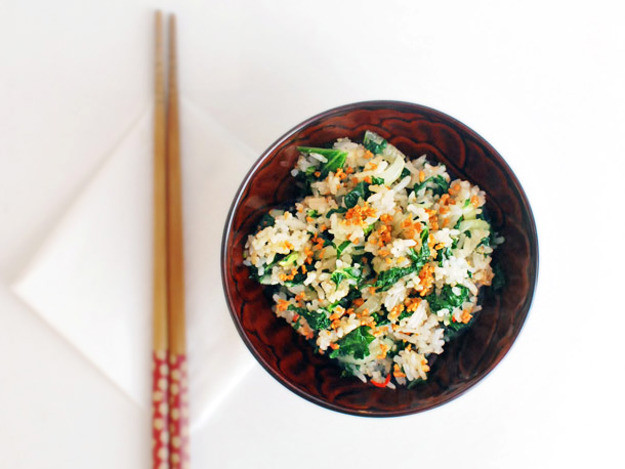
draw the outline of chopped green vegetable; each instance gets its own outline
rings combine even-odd
[[[476,218],[479,219],[483,220],[488,223],[489,227],[491,225],[492,220],[490,214],[484,207],[480,213],[477,213]]]
[[[407,318],[413,315],[413,312],[408,312],[410,311],[405,310],[398,316],[398,320],[400,321],[405,318]]]
[[[323,165],[321,171],[321,178],[325,178],[330,172],[336,172],[340,168],[344,166],[346,160],[347,154],[346,152],[341,152],[332,158],[328,158],[328,162]]]
[[[493,267],[493,272],[494,276],[492,282],[492,287],[494,291],[498,291],[502,289],[506,284],[506,280],[502,269],[499,263],[495,263]]]
[[[454,240],[451,246],[447,246],[443,249],[439,251],[438,252],[436,260],[439,261],[439,266],[443,267],[443,260],[450,259],[453,255],[453,249],[456,249],[458,243],[458,239],[454,239]]]
[[[362,326],[352,331],[337,342],[339,348],[331,352],[330,357],[335,358],[338,356],[352,355],[356,359],[362,359],[370,354],[369,345],[375,338],[370,332],[370,328],[366,326]]]
[[[313,173],[318,170],[318,166],[314,165],[310,165],[304,172],[304,174],[307,176],[313,176]]]
[[[409,249],[408,254],[409,258],[412,260],[416,272],[420,271],[423,266],[429,261],[430,255],[430,251],[428,243],[429,231],[427,227],[423,229],[420,235],[421,243],[421,248],[418,254],[413,248]]]
[[[396,267],[379,273],[378,278],[374,285],[379,291],[386,291],[401,278],[414,272],[419,272],[423,266],[429,262],[430,250],[427,242],[429,234],[428,228],[424,228],[421,234],[421,248],[418,253],[413,249],[408,250],[408,255],[412,262],[411,266],[405,267]]]
[[[466,328],[466,324],[462,322],[455,322],[451,321],[449,325],[446,326],[446,328],[453,332],[458,332],[464,328],[465,326]]]
[[[314,153],[322,156],[329,160],[333,158],[339,154],[344,153],[344,151],[331,148],[324,148],[314,147],[300,146],[296,148],[302,153],[307,154]]]
[[[340,257],[342,253],[351,243],[350,241],[345,241],[342,243],[337,247],[336,248],[337,255],[337,259],[340,258]]]
[[[328,218],[334,213],[344,214],[347,210],[345,207],[340,207],[336,209],[332,209],[327,212],[325,216]]]
[[[475,219],[463,220],[460,224],[458,228],[462,232],[478,230],[485,231],[490,231],[490,226],[488,222],[482,219],[477,218]]]
[[[321,232],[317,233],[317,237],[323,239],[324,243],[323,245],[324,247],[328,246],[332,246],[334,245],[332,241],[333,239],[332,235],[326,231]],[[312,237],[313,235],[314,234],[309,232]]]
[[[259,224],[259,231],[263,229],[274,225],[275,223],[275,218],[268,213],[265,213],[261,218]]]
[[[304,171],[297,174],[297,179],[303,182],[307,192],[311,190],[311,184],[318,180],[315,174],[319,170],[319,166],[315,165],[311,165]]]
[[[448,341],[454,338],[463,330],[468,327],[469,323],[458,322],[451,320],[451,313],[454,308],[461,307],[464,302],[468,299],[469,291],[466,287],[459,285],[452,287],[449,284],[445,284],[439,295],[433,294],[429,295],[425,298],[428,302],[431,310],[437,312],[444,308],[450,311],[449,324],[445,326],[445,340]],[[454,293],[453,289],[457,289],[461,292],[458,294]]]
[[[451,313],[454,308],[461,307],[463,303],[467,300],[469,293],[468,288],[462,285],[457,285],[454,287],[446,283],[443,287],[439,295],[433,293],[424,298],[427,300],[431,310],[437,312],[442,309],[448,309]],[[459,290],[459,294],[454,293],[454,289]]]
[[[351,278],[356,280],[357,279],[360,277],[360,274],[357,269],[356,269],[352,267],[346,267],[342,269],[351,277]]]
[[[286,286],[290,286],[289,287],[302,284],[306,278],[308,276],[302,272],[297,272],[297,273],[292,280],[284,282]]]
[[[353,254],[352,257],[353,262],[362,265],[366,264],[370,264],[372,260],[374,257],[372,253],[368,252],[361,252],[363,253]]]
[[[375,185],[384,185],[385,183],[384,179],[379,177],[374,177],[376,176],[372,177],[372,184]]]
[[[371,224],[368,226],[363,230],[365,238],[367,236],[373,231],[375,224]]]
[[[379,273],[378,278],[374,285],[375,288],[379,291],[385,291],[389,289],[389,288],[403,277],[412,273],[416,271],[414,264],[407,267],[396,267]]]
[[[314,153],[324,157],[328,160],[320,166],[319,170],[321,179],[325,178],[330,172],[335,172],[344,166],[347,156],[347,152],[341,150],[324,148],[304,147],[298,147],[298,150],[302,153],[309,154]]]
[[[307,212],[307,216],[313,218],[317,218],[322,215],[320,215],[317,210],[308,210]]]
[[[261,276],[259,274],[259,269],[255,266],[253,265],[249,267],[251,272],[249,278],[250,278],[262,284],[262,280],[265,275]]]
[[[263,273],[262,277],[259,273],[260,268],[253,268],[252,273],[250,277],[259,282],[259,283],[263,283],[263,280],[267,279],[271,273],[272,268],[287,256],[283,254],[276,254],[273,260],[269,263],[263,267]]]
[[[363,181],[356,185],[354,189],[345,195],[343,201],[346,208],[351,208],[357,205],[360,198],[364,200],[368,197],[370,193],[368,189],[369,184]]]
[[[389,324],[390,322],[387,317],[387,316],[379,314],[380,313],[372,313],[371,316],[374,320],[376,325],[379,326],[386,325],[384,324]]]
[[[331,281],[334,282],[337,287],[340,283],[346,276],[345,275],[342,271],[338,270],[332,273],[331,277]]]
[[[349,364],[345,363],[342,364],[343,368],[340,375],[341,378],[350,377],[354,376],[355,374],[354,368]]]
[[[432,190],[435,195],[440,195],[448,191],[449,187],[449,184],[442,175],[435,175],[437,176],[432,176],[426,179],[422,182],[418,184],[415,184],[414,189],[415,194],[419,192],[422,189],[426,188],[427,184],[431,182],[436,185]]]
[[[388,142],[384,138],[373,132],[366,130],[363,141],[363,146],[374,154],[382,153]]]
[[[478,246],[485,245],[483,246],[495,247],[495,243],[496,233],[491,229],[488,236],[483,238],[478,245]]]
[[[292,263],[294,264],[297,260],[299,256],[299,252],[295,251],[293,252],[292,252],[283,259],[283,260],[279,261],[279,265],[284,266],[286,266]]]
[[[447,342],[458,336],[460,332],[466,329],[469,325],[469,323],[457,322],[451,322],[445,326],[445,331],[444,338]]]
[[[418,385],[424,383],[425,381],[424,379],[420,378],[419,378],[409,382],[406,387],[408,389],[412,389]]]
[[[441,195],[445,193],[449,190],[449,183],[443,176],[439,175],[435,176],[434,175],[433,182],[438,186],[434,190],[435,195],[436,194]]]
[[[277,253],[279,254],[276,254],[270,263],[265,266],[265,269],[269,269],[274,267],[279,261],[283,260],[286,256],[287,255],[283,254]]]
[[[333,281],[338,288],[340,282],[344,279],[352,279],[358,281],[361,275],[354,268],[348,267],[344,267],[346,268],[336,270],[332,273],[331,277],[331,281]]]
[[[401,173],[400,178],[402,179],[406,177],[406,176],[410,176],[411,174],[410,170],[409,170],[406,168],[404,168]]]
[[[340,300],[338,302],[339,305],[346,309],[350,306],[353,300],[357,298],[361,295],[358,289],[353,288],[349,291],[347,295]]]
[[[301,308],[294,305],[290,303],[288,309],[294,311],[298,314],[305,319],[309,326],[314,330],[320,330],[324,329],[329,328],[331,323],[324,309],[320,309],[316,312],[307,310],[306,308]]]

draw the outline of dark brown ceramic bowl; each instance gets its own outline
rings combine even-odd
[[[518,180],[500,155],[481,137],[462,123],[436,110],[410,103],[390,101],[372,101],[345,105],[314,116],[287,132],[265,151],[245,178],[233,202],[225,227],[222,250],[222,275],[227,302],[240,335],[254,356],[269,373],[289,389],[312,402],[337,411],[364,416],[397,416],[419,412],[442,404],[456,397],[477,383],[497,365],[510,348],[522,327],[530,307],[537,277],[538,253],[536,228],[528,201]],[[498,293],[487,288],[483,295],[483,310],[467,332],[445,346],[444,354],[432,358],[429,379],[415,388],[381,389],[352,378],[341,377],[341,370],[331,359],[313,353],[313,348],[284,321],[275,316],[261,286],[249,278],[249,269],[242,264],[245,240],[255,228],[261,216],[270,208],[296,198],[295,187],[290,173],[298,157],[297,146],[325,146],[341,136],[360,142],[366,129],[376,131],[411,158],[426,154],[432,159],[445,164],[452,178],[467,179],[487,192],[487,206],[495,228],[506,240],[496,253],[494,261],[501,263],[507,283]]]

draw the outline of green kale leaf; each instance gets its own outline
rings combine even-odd
[[[421,233],[421,247],[418,253],[413,249],[408,250],[408,255],[412,262],[411,266],[393,268],[379,273],[378,278],[374,285],[378,291],[386,291],[401,278],[414,272],[419,272],[423,266],[429,262],[430,250],[428,244],[428,238],[429,232],[426,227]]]
[[[418,385],[423,383],[426,381],[421,378],[419,378],[409,382],[406,387],[408,389],[412,389]]]
[[[418,253],[413,248],[409,249],[408,254],[409,258],[412,260],[416,271],[420,271],[423,266],[429,261],[430,255],[430,251],[428,243],[429,231],[427,227],[422,230],[420,235],[421,243],[421,247]]]
[[[267,227],[273,226],[275,223],[275,218],[268,213],[266,213],[260,219],[258,227],[259,227],[259,231]]]
[[[293,251],[278,263],[282,266],[286,266],[290,264],[295,264],[299,255],[298,251]]]
[[[259,270],[254,266],[250,266],[251,272],[250,278],[251,278],[261,283],[270,276],[272,268],[286,257],[284,254],[276,254],[271,262],[264,266],[263,271],[263,276],[259,275]]]
[[[449,184],[442,175],[435,175],[437,176],[432,176],[426,179],[422,182],[414,186],[414,191],[416,195],[420,190],[425,188],[428,183],[432,183],[436,186],[432,190],[435,195],[441,195],[449,190]]]
[[[331,215],[335,213],[342,214],[346,212],[348,210],[344,207],[338,207],[340,208],[330,210],[325,214],[326,218],[328,218],[329,219]]]
[[[424,298],[427,300],[431,310],[437,312],[442,309],[447,309],[451,312],[454,308],[459,307],[468,299],[469,291],[467,287],[460,285],[453,287],[448,284],[443,286],[440,295],[433,293]],[[453,290],[454,288],[458,289],[460,293],[456,294]]]
[[[337,342],[339,348],[331,352],[330,357],[334,358],[338,356],[344,356],[351,355],[356,359],[362,359],[370,354],[369,345],[375,338],[371,333],[369,327],[365,326],[362,326],[352,331]]]
[[[364,135],[363,142],[363,146],[374,154],[379,154],[384,150],[388,143],[384,138],[373,132],[367,130]]]
[[[314,330],[322,330],[330,327],[331,323],[324,309],[320,309],[316,312],[307,310],[306,308],[301,308],[291,304],[287,309],[294,311],[306,320],[309,326]]]
[[[351,208],[357,205],[360,198],[364,200],[370,195],[368,188],[369,184],[363,181],[356,185],[354,189],[345,195],[343,201],[346,208]]]
[[[331,172],[335,172],[344,166],[347,156],[347,152],[341,150],[324,148],[318,148],[301,146],[297,148],[301,153],[308,154],[314,153],[325,157],[327,161],[321,165],[319,169],[320,173],[320,179],[324,178]]]
[[[337,247],[336,248],[337,255],[337,259],[340,258],[341,255],[344,250],[348,247],[351,242],[347,240],[342,243]]]
[[[398,320],[400,321],[405,318],[407,318],[413,315],[413,312],[412,312],[405,310],[398,316]]]
[[[289,287],[302,284],[306,278],[308,276],[302,272],[298,271],[297,273],[292,280],[288,281],[285,281],[284,284]]]
[[[346,268],[336,270],[332,273],[331,277],[331,281],[333,281],[338,288],[340,282],[344,279],[352,279],[358,281],[360,277],[360,273],[356,269],[349,267],[344,267]]]
[[[385,325],[390,323],[386,315],[383,315],[379,313],[372,313],[371,316],[374,320],[376,325],[379,326]]]
[[[400,279],[405,276],[417,271],[415,268],[414,264],[407,267],[396,267],[379,273],[377,280],[373,286],[379,291],[385,291],[387,290]]]

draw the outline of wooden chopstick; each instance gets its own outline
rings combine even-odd
[[[168,374],[167,355],[168,349],[167,263],[167,249],[166,238],[167,234],[166,159],[166,130],[164,46],[163,24],[161,11],[155,14],[155,69],[154,120],[154,218],[153,287],[153,362],[152,427],[153,439],[152,456],[154,468],[163,469],[168,467],[169,426],[168,421]]]
[[[154,116],[154,207],[153,334],[153,469],[182,468],[188,466],[188,395],[186,354],[182,212],[177,73],[176,36],[175,16],[169,17],[168,96],[166,101],[164,56],[164,39],[162,15],[160,11],[155,14],[156,38]]]
[[[189,459],[188,446],[188,399],[185,326],[184,275],[180,154],[178,100],[176,37],[176,23],[174,14],[169,16],[169,26],[168,102],[167,107],[167,255],[168,309],[168,341],[170,356],[169,402],[169,426],[170,434],[169,459],[171,468],[187,467]]]

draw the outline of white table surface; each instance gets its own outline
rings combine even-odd
[[[625,408],[622,389],[625,382],[620,332],[623,313],[622,187],[614,182],[625,171],[625,34],[618,2],[477,2],[327,1],[192,1],[24,2],[0,1],[0,370],[0,468],[134,468],[150,466],[150,417],[16,297],[9,285],[126,129],[150,106],[152,10],[158,6],[179,14],[181,96],[206,111],[258,154],[284,131],[313,114],[339,104],[368,99],[401,99],[431,106],[455,116],[485,137],[508,161],[525,188],[533,208],[540,236],[540,281],[529,319],[513,348],[493,373],[464,396],[432,411],[408,417],[382,420],[351,417],[316,407],[286,390],[257,365],[192,437],[192,468],[320,468],[335,460],[337,467],[381,467],[404,460],[408,466],[501,468],[552,467],[622,467]]]

